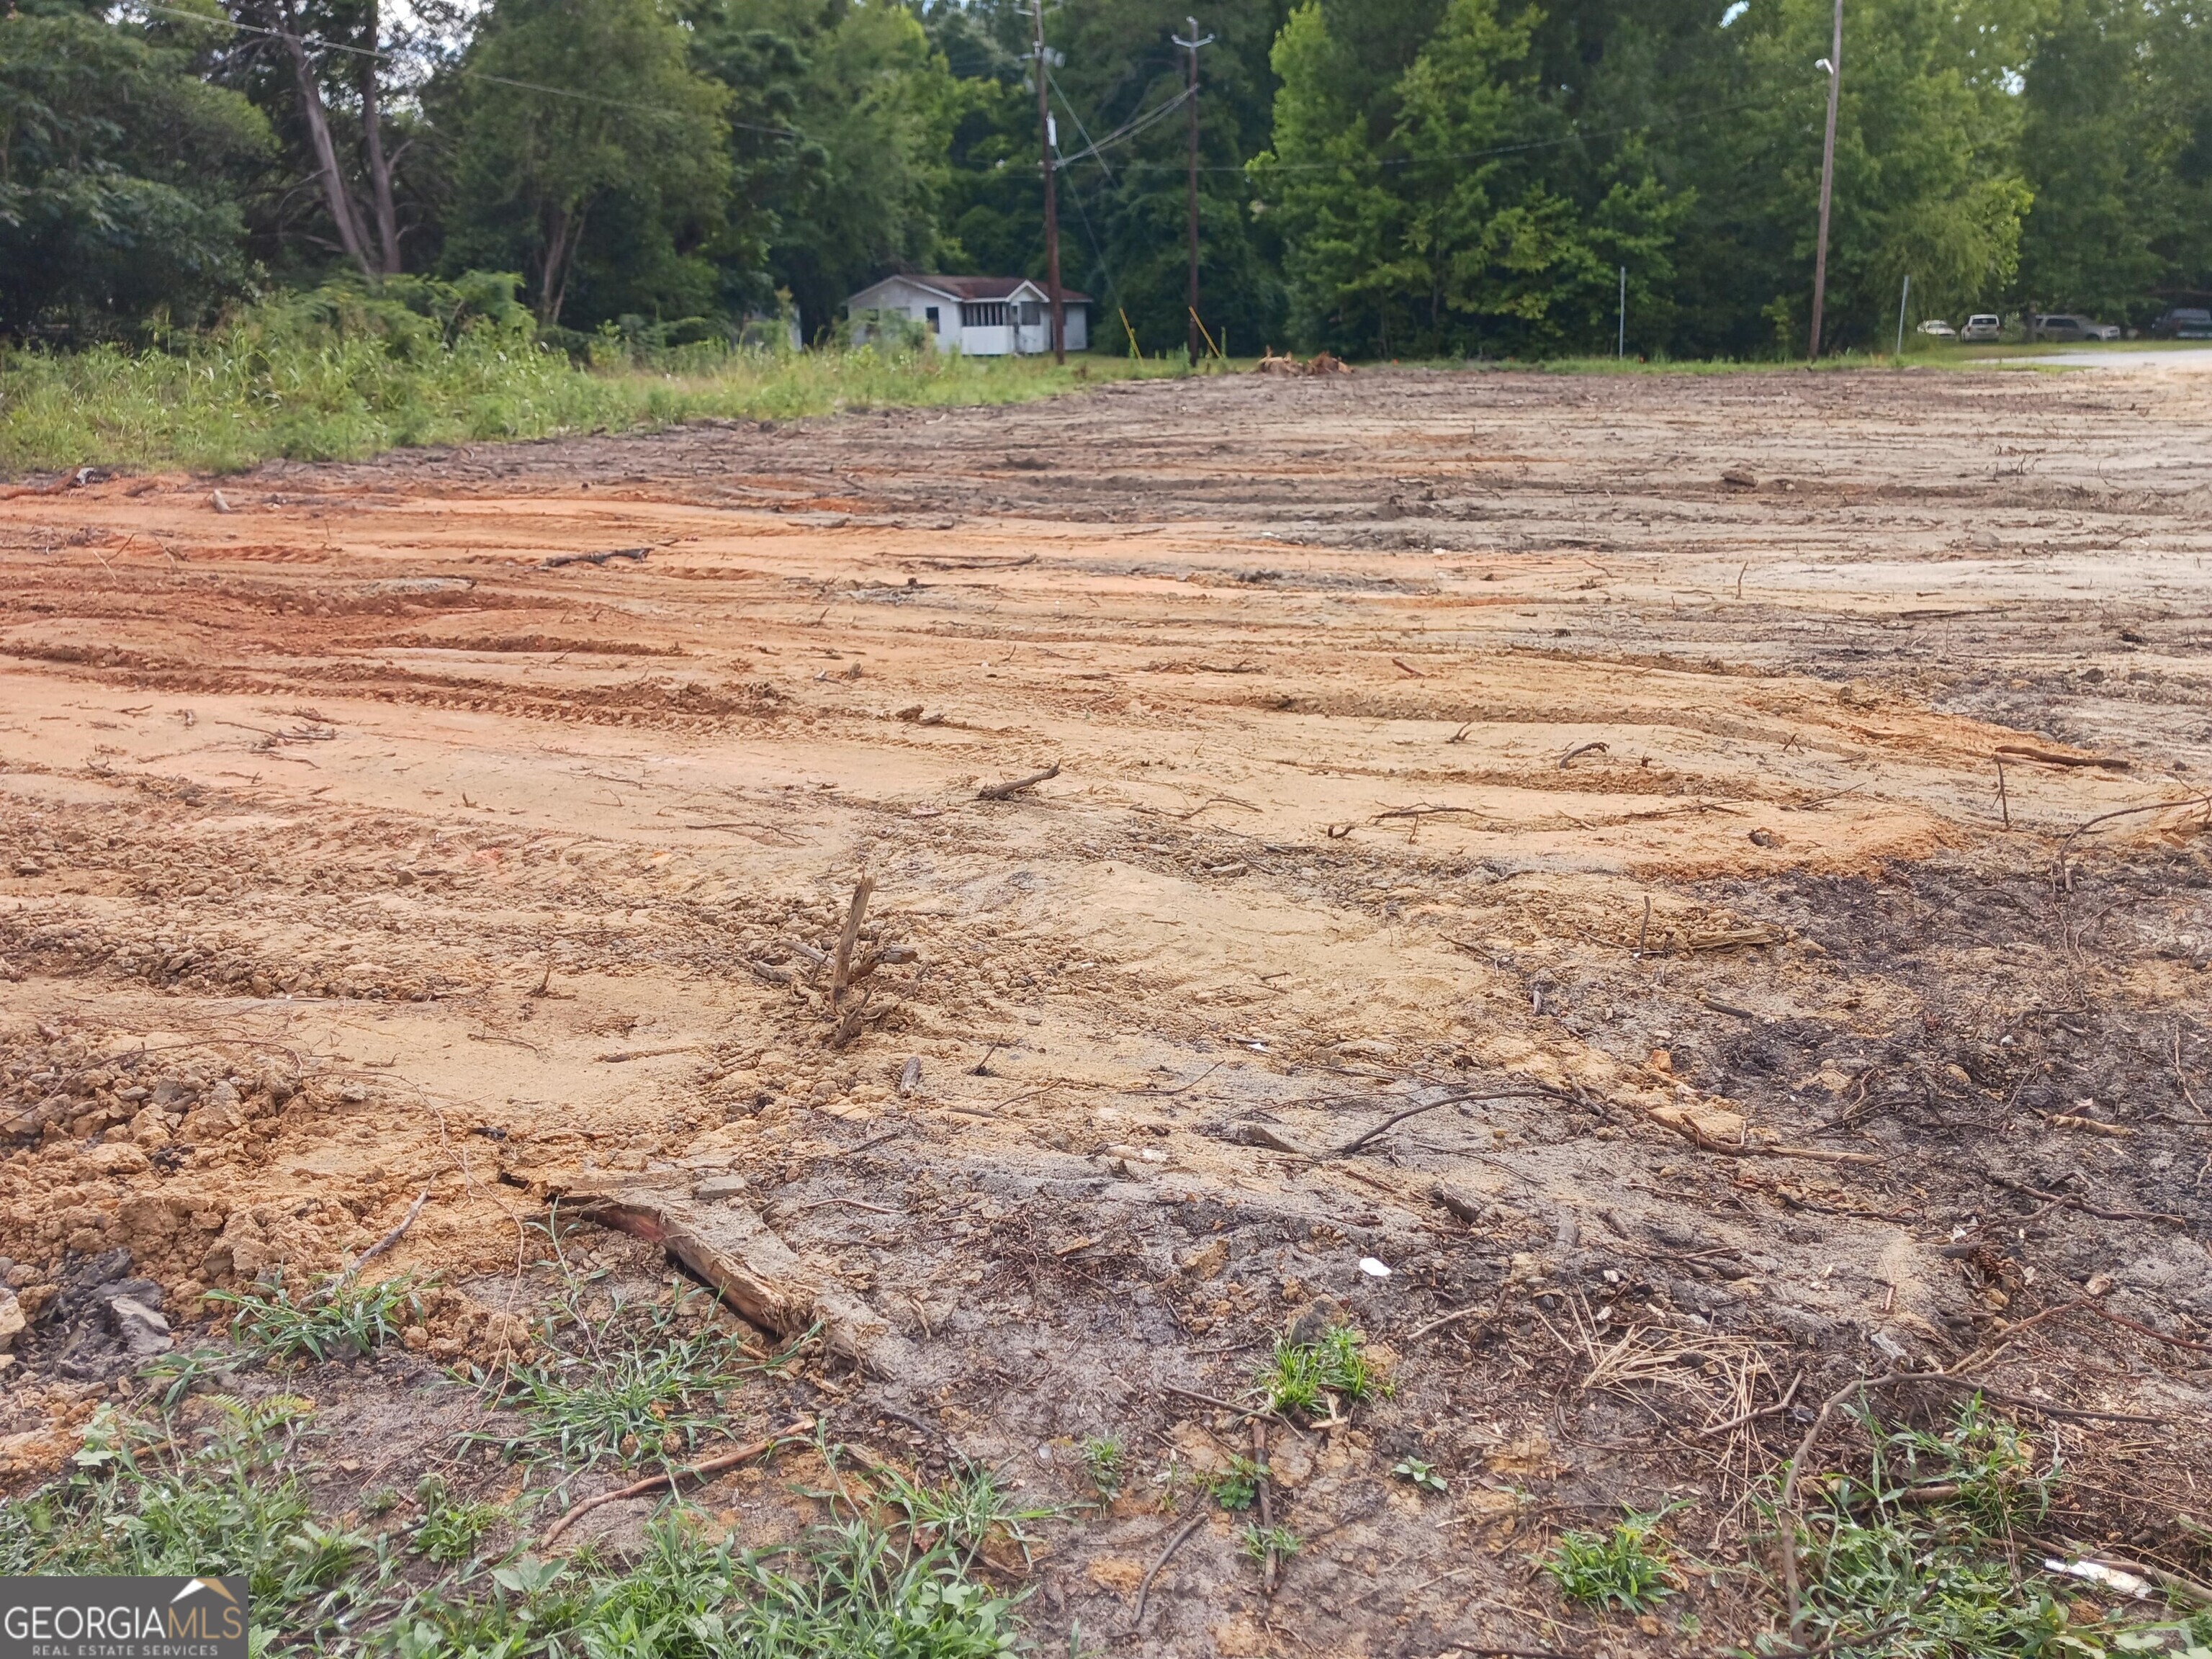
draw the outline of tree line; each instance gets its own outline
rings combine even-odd
[[[611,331],[669,343],[733,337],[747,320],[793,315],[810,338],[834,331],[845,295],[892,270],[1043,274],[1042,189],[1028,0],[15,0],[0,21],[0,335],[67,343],[195,327],[253,298],[339,281],[407,283],[532,312],[541,331],[573,343]],[[1325,346],[1351,356],[1609,352],[1623,317],[1632,354],[1753,356],[1802,352],[1808,323],[1832,12],[1826,0],[1213,0],[1197,21],[1201,312],[1208,335],[1233,352]],[[1875,345],[1888,337],[1908,275],[1918,316],[2035,306],[2136,321],[2212,291],[2212,22],[2193,0],[1846,0],[1826,344]],[[1093,295],[1098,349],[1164,353],[1183,341],[1189,0],[1057,0],[1044,13],[1066,281]]]

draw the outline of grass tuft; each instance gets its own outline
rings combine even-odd
[[[1657,1539],[1656,1528],[1662,1516],[1640,1514],[1632,1510],[1607,1532],[1571,1531],[1564,1534],[1541,1565],[1567,1598],[1596,1607],[1615,1606],[1631,1614],[1645,1614],[1674,1592],[1668,1584],[1674,1572],[1662,1540]]]
[[[1364,1334],[1349,1326],[1334,1326],[1315,1342],[1297,1342],[1286,1337],[1278,1340],[1273,1357],[1257,1381],[1268,1409],[1281,1414],[1294,1411],[1311,1419],[1333,1415],[1336,1400],[1355,1404],[1389,1392],[1365,1359]]]
[[[422,1316],[416,1284],[405,1278],[368,1285],[334,1274],[296,1300],[279,1276],[266,1291],[212,1291],[207,1299],[236,1309],[232,1322],[232,1337],[257,1358],[282,1360],[305,1355],[318,1362],[362,1355],[400,1335],[405,1326]],[[179,1376],[178,1386],[189,1389],[191,1376]]]
[[[942,1486],[921,1484],[891,1465],[878,1465],[874,1471],[882,1502],[903,1515],[908,1529],[923,1548],[946,1547],[965,1562],[972,1563],[994,1534],[1018,1547],[1026,1562],[1031,1541],[1023,1523],[1054,1518],[1060,1512],[1051,1507],[1020,1506],[989,1465],[965,1460]]]
[[[550,1324],[550,1339],[532,1362],[511,1368],[502,1385],[501,1404],[520,1414],[521,1427],[497,1443],[510,1458],[552,1457],[570,1474],[606,1462],[672,1466],[702,1441],[728,1431],[720,1396],[756,1365],[742,1353],[738,1335],[709,1324],[689,1330],[686,1316],[702,1293],[683,1285],[666,1300],[638,1301],[615,1295],[601,1314],[590,1310],[584,1289],[573,1285]]]
[[[1127,1453],[1125,1444],[1118,1437],[1104,1436],[1087,1437],[1079,1448],[1090,1479],[1102,1499],[1109,1500],[1118,1495],[1127,1478]]]

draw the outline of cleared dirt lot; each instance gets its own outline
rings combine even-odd
[[[1049,1499],[1082,1490],[1071,1443],[1118,1434],[1139,1474],[1111,1513],[1053,1531],[1029,1609],[1043,1632],[1122,1630],[1144,1571],[1177,1529],[1152,1477],[1248,1449],[1226,1412],[1285,1324],[1333,1304],[1369,1334],[1397,1388],[1346,1430],[1275,1430],[1276,1508],[1305,1541],[1271,1598],[1219,1517],[1163,1572],[1127,1652],[1695,1651],[1762,1626],[1744,1564],[1747,1486],[1796,1445],[1802,1409],[1861,1371],[1948,1365],[2021,1399],[2142,1419],[2034,1416],[2102,1496],[2063,1527],[2203,1574],[2174,1512],[2204,1509],[2212,1328],[2212,1042],[2203,1024],[2212,939],[2212,592],[2207,377],[2143,371],[1582,378],[1405,372],[1133,385],[1027,408],[910,413],[397,457],[382,464],[27,487],[0,502],[1,1254],[34,1322],[5,1376],[12,1480],[52,1468],[122,1361],[70,1308],[88,1261],[156,1281],[179,1322],[210,1288],[337,1268],[432,1195],[387,1259],[448,1286],[414,1352],[317,1390],[427,1458],[453,1423],[394,1407],[447,1364],[496,1366],[546,1286],[548,1193],[732,1173],[769,1227],[890,1332],[883,1375],[820,1368],[760,1389],[733,1434],[806,1408],[890,1455],[989,1458]],[[1595,1626],[1528,1578],[1528,1549],[1558,1526],[1674,1500],[1702,1627]],[[875,882],[856,956],[880,964],[833,1009],[823,967],[861,877]],[[644,1274],[657,1252],[586,1229],[570,1257]],[[1429,1498],[1387,1473],[1407,1455],[1434,1462],[1453,1491]]]

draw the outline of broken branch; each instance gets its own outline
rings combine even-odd
[[[799,1419],[778,1432],[752,1444],[681,1468],[663,1472],[579,1503],[557,1519],[538,1542],[540,1551],[547,1549],[563,1531],[586,1514],[607,1504],[641,1496],[665,1487],[673,1490],[679,1480],[695,1479],[733,1468],[773,1451],[779,1445],[811,1431],[817,1424],[813,1418]]]
[[[1041,771],[1019,778],[985,786],[978,790],[978,799],[1002,800],[1059,775],[1061,768],[1055,763]]]

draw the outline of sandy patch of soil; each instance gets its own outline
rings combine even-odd
[[[790,1401],[915,1455],[990,1457],[1049,1496],[1084,1491],[1072,1443],[1110,1431],[1136,1451],[1139,1495],[1054,1539],[1031,1609],[1044,1629],[1119,1630],[1171,1523],[1151,1477],[1243,1449],[1243,1429],[1174,1388],[1232,1395],[1288,1321],[1332,1301],[1380,1344],[1398,1391],[1343,1430],[1277,1437],[1279,1502],[1306,1543],[1268,1599],[1225,1523],[1199,1533],[1154,1587],[1133,1652],[1433,1652],[1454,1641],[1577,1647],[1589,1628],[1526,1576],[1530,1541],[1620,1504],[1690,1500],[1677,1533],[1717,1561],[1741,1559],[1744,1490],[1796,1441],[1788,1413],[1701,1436],[1794,1384],[1815,1399],[1861,1370],[1966,1359],[2012,1394],[2179,1421],[2205,1420],[2212,861],[2203,383],[2119,371],[2087,379],[2016,374],[1599,379],[1408,373],[1121,386],[1048,404],[403,455],[368,467],[271,466],[221,485],[175,476],[23,487],[0,510],[0,1253],[23,1310],[0,1443],[10,1479],[50,1469],[125,1359],[91,1291],[133,1275],[182,1323],[210,1289],[337,1268],[431,1194],[392,1261],[444,1277],[417,1355],[358,1378],[362,1413],[428,1363],[497,1364],[542,1284],[544,1195],[582,1176],[740,1174],[769,1225],[913,1345],[906,1375],[792,1383]],[[2203,1448],[2068,1419],[2069,1459],[2136,1461],[2087,1527],[2166,1548]],[[819,968],[861,875],[876,882],[861,946],[883,964],[836,1011]],[[1705,1634],[1611,1632],[1613,1652],[1687,1650],[1761,1618],[1741,1590],[1693,1592]],[[1454,1492],[1425,1501],[1386,1472],[1406,1455],[1435,1462]],[[2005,1334],[2097,1284],[2095,1304],[2176,1342],[2080,1310]],[[1597,1369],[1631,1331],[1652,1381]],[[1057,764],[1058,775],[1003,800],[978,790]]]

